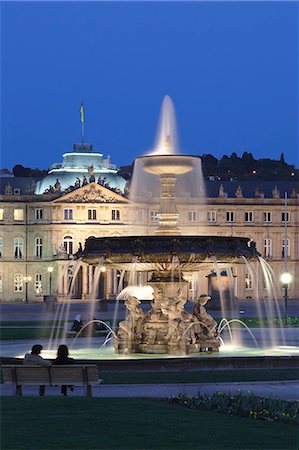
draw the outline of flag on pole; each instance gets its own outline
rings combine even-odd
[[[83,100],[80,107],[80,111],[81,123],[84,123],[84,107]]]

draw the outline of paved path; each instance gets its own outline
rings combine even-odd
[[[131,397],[166,398],[183,393],[193,396],[199,393],[211,394],[219,391],[234,394],[241,392],[245,394],[249,392],[255,395],[262,396],[267,398],[280,399],[292,401],[299,400],[299,381],[278,381],[272,382],[266,381],[264,382],[206,383],[186,384],[136,384],[138,385],[128,384],[102,385],[93,387],[93,396],[103,398],[111,398],[115,397],[120,398]],[[38,387],[25,386],[23,389],[23,396],[38,396]],[[0,385],[0,396],[9,396],[13,395],[11,386],[7,385]],[[60,390],[56,387],[51,388],[46,388],[46,396],[60,396]],[[84,395],[83,388],[77,387],[73,391],[67,394],[71,397]]]

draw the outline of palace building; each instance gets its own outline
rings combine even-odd
[[[99,288],[95,291],[95,267],[82,263],[78,271],[72,257],[88,237],[153,235],[157,226],[158,198],[149,198],[146,203],[135,203],[129,199],[127,181],[118,174],[116,166],[111,164],[110,157],[103,161],[102,154],[93,152],[90,145],[75,145],[72,152],[63,155],[63,162],[52,166],[47,176],[41,180],[13,177],[7,172],[0,174],[0,302],[42,302],[45,295],[54,294],[59,302],[69,298],[69,289],[72,284],[71,299],[86,300],[96,298],[111,300],[115,298],[119,290],[120,274],[114,269],[102,273]],[[276,296],[281,299],[283,292],[279,278],[285,269],[287,251],[288,272],[293,276],[288,291],[290,299],[299,297],[299,208],[298,183],[291,182],[233,181],[206,181],[206,199],[201,195],[177,197],[180,231],[184,235],[223,236],[241,236],[249,238],[256,242],[257,249],[265,260],[274,276]],[[246,299],[267,298],[270,294],[258,263],[251,271],[245,263],[233,267],[235,296],[242,300]],[[210,270],[203,270],[195,274],[183,273],[184,278],[189,282],[188,298],[194,298],[209,291],[209,280]],[[127,284],[124,278],[122,287]]]

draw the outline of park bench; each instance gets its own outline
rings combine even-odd
[[[22,385],[32,385],[59,386],[64,385],[83,386],[86,397],[92,397],[92,386],[100,384],[103,380],[99,380],[98,375],[98,369],[96,365],[83,365],[75,364],[73,365],[60,365],[48,367],[44,367],[36,365],[29,365],[25,366],[21,365],[2,365],[3,384],[12,384],[14,396],[22,396]]]

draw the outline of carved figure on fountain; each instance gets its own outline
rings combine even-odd
[[[210,314],[208,314],[204,306],[211,298],[210,296],[203,294],[198,298],[197,303],[193,309],[193,313],[202,326],[201,325],[203,335],[204,335],[208,338],[213,338],[217,337],[217,333],[216,329],[217,323]]]

